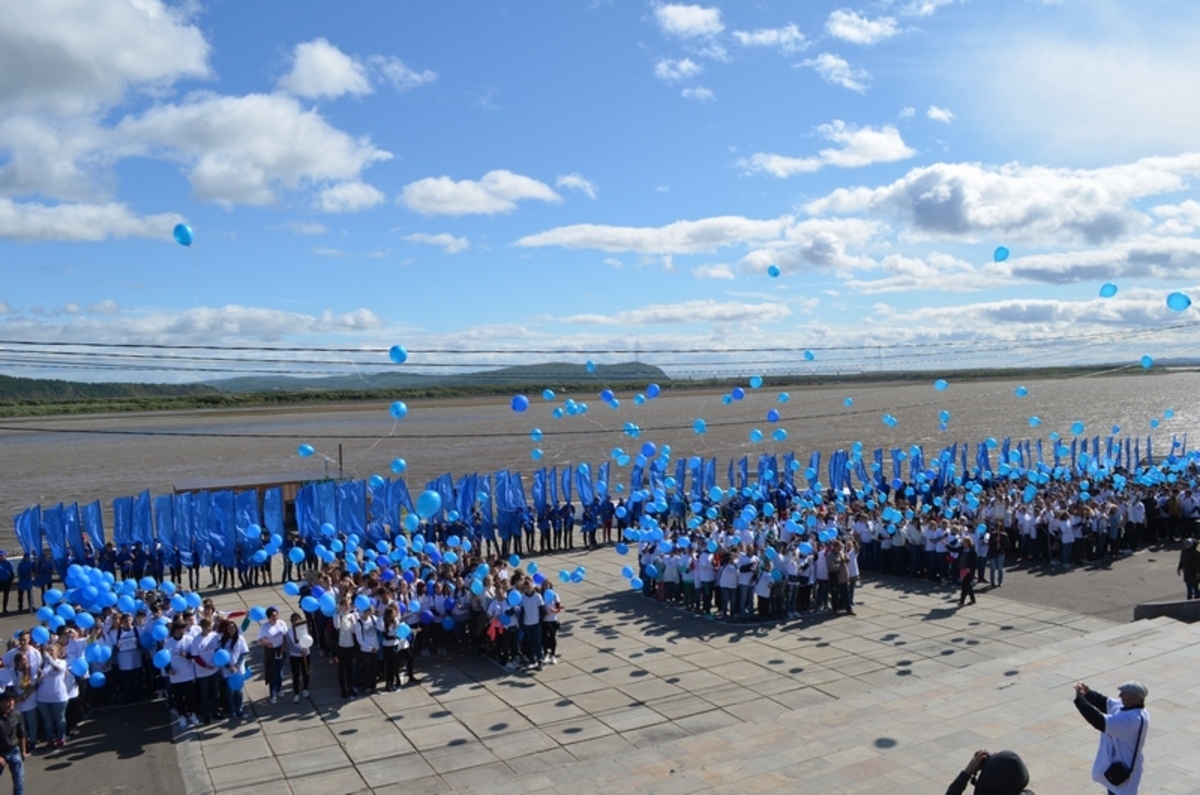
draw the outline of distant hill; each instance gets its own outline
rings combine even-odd
[[[56,380],[23,378],[0,375],[0,401],[58,401],[172,397],[215,394],[218,390],[203,384],[174,385],[135,383],[87,383]]]
[[[281,376],[254,376],[208,381],[206,385],[226,393],[288,392],[383,389],[398,390],[413,390],[474,388],[479,389],[525,386],[550,387],[604,383],[670,381],[669,377],[658,367],[638,362],[629,362],[613,365],[597,365],[594,373],[589,373],[584,365],[569,363],[549,363],[506,367],[488,371],[439,375],[407,373],[402,366],[389,371],[340,376],[309,378]]]

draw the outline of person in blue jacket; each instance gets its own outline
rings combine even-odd
[[[25,552],[17,565],[18,612],[26,611],[25,599],[28,598],[28,608],[29,612],[35,611],[32,599],[32,592],[35,570],[34,564],[29,553]]]
[[[49,550],[43,550],[41,558],[37,561],[36,568],[36,574],[34,584],[40,589],[40,593],[43,605],[45,604],[45,592],[52,586],[55,571],[54,567],[54,563]]]
[[[8,559],[4,550],[0,550],[0,593],[3,597],[2,604],[3,615],[7,615],[9,611],[8,606],[12,584],[15,578],[15,571],[13,565]]]

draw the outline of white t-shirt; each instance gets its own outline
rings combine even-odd
[[[544,604],[544,600],[541,594],[535,591],[533,594],[522,594],[521,606],[522,610],[522,626],[528,626],[539,625],[541,621],[541,613],[540,609]]]

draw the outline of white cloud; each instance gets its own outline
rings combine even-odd
[[[657,6],[654,12],[657,23],[664,34],[686,40],[690,39],[710,37],[720,33],[724,29],[719,8],[680,4],[663,4]]]
[[[810,218],[788,224],[782,239],[767,240],[746,254],[741,263],[742,269],[752,273],[762,273],[773,263],[786,273],[820,270],[844,277],[854,271],[875,269],[876,263],[867,257],[850,253],[850,251],[862,249],[872,242],[884,228],[881,223],[854,218]]]
[[[598,191],[593,183],[577,173],[559,175],[556,179],[555,185],[559,188],[563,188],[580,192],[592,199],[597,198]]]
[[[703,67],[689,58],[677,59],[670,59],[664,58],[655,63],[654,71],[656,78],[669,83],[680,82],[694,77],[703,71]]]
[[[880,128],[858,127],[836,120],[830,124],[818,126],[818,133],[841,147],[822,149],[816,157],[798,158],[768,153],[757,153],[738,162],[746,174],[763,172],[782,178],[801,173],[810,173],[827,166],[854,168],[882,162],[894,162],[912,157],[917,152],[905,144],[899,132],[894,126],[886,125]]]
[[[925,17],[934,14],[939,8],[956,2],[956,0],[915,0],[901,7],[901,13],[907,16]]]
[[[328,229],[324,224],[308,221],[294,221],[283,224],[284,228],[288,229],[298,234],[307,235],[318,235],[327,233]]]
[[[86,310],[88,313],[98,315],[113,315],[120,314],[120,307],[116,302],[110,299],[106,299],[99,302],[87,305]]]
[[[915,115],[915,108],[911,107],[903,107],[899,113],[899,117],[904,119],[913,118]]]
[[[927,291],[942,293],[959,293],[1002,288],[1012,283],[1011,277],[996,272],[987,272],[969,263],[947,254],[934,252],[924,258],[904,256],[900,254],[889,254],[870,267],[859,270],[883,272],[885,277],[870,279],[862,277],[850,278],[844,281],[846,287],[862,294],[874,294],[898,292]]]
[[[698,279],[704,280],[708,279],[719,280],[731,280],[735,279],[735,275],[732,269],[728,264],[722,263],[717,263],[713,264],[704,264],[693,269],[692,273]]]
[[[706,87],[700,86],[696,86],[683,89],[680,95],[684,98],[707,104],[716,100],[716,97],[713,91]]]
[[[188,177],[199,198],[226,204],[267,204],[275,201],[278,188],[295,189],[311,183],[357,180],[362,170],[374,162],[390,159],[392,154],[375,148],[367,138],[356,139],[329,125],[317,111],[302,108],[294,98],[280,94],[235,96],[219,96],[205,93],[192,96],[185,103],[156,106],[140,117],[126,117],[114,130],[124,142],[127,154],[154,155],[183,162],[191,168]]]
[[[610,314],[585,314],[556,318],[560,322],[578,325],[623,326],[639,326],[661,324],[720,323],[730,322],[763,323],[774,322],[790,315],[791,311],[786,304],[769,302],[754,304],[739,302],[722,302],[709,299],[682,302],[675,304],[654,304],[638,309],[621,311]]]
[[[955,114],[950,110],[931,105],[926,112],[927,118],[945,124],[950,124],[955,118]]]
[[[86,113],[118,102],[133,88],[155,89],[166,87],[183,78],[208,78],[209,46],[200,30],[189,22],[184,13],[157,0],[130,2],[62,2],[58,0],[23,0],[18,6],[9,6],[0,29],[0,107],[9,110],[41,110],[56,114]]]
[[[16,202],[0,197],[0,238],[26,242],[59,241],[79,242],[131,237],[158,238],[166,241],[170,240],[172,227],[183,220],[181,216],[170,214],[139,217],[123,204],[116,203],[98,204],[66,204],[50,205]]]
[[[733,37],[744,47],[760,47],[777,48],[786,54],[794,53],[807,47],[809,43],[807,39],[795,24],[789,24],[779,28],[758,29],[753,31],[733,31]]]
[[[1100,248],[1035,254],[1017,257],[988,267],[1005,278],[1052,284],[1068,284],[1117,280],[1140,280],[1151,279],[1173,283],[1183,279],[1200,280],[1200,239],[1192,237],[1161,237],[1150,235],[1138,235],[1129,239],[1111,243]]]
[[[350,181],[333,185],[320,191],[317,198],[316,207],[324,213],[339,213],[356,212],[373,207],[385,201],[385,197],[383,193],[373,186],[359,181]]]
[[[456,237],[449,233],[430,234],[424,233],[416,233],[406,236],[405,240],[413,243],[440,246],[446,254],[456,254],[468,250],[470,246],[468,238],[464,237]]]
[[[310,99],[335,98],[345,94],[362,95],[370,94],[373,90],[365,68],[359,60],[349,56],[323,38],[318,38],[312,41],[298,44],[294,49],[292,69],[277,82],[280,88],[292,94]]]
[[[826,22],[826,31],[836,38],[860,45],[872,45],[895,35],[899,31],[894,17],[882,17],[872,20],[851,10],[843,9],[832,11]]]
[[[1159,231],[1168,234],[1190,234],[1200,227],[1200,202],[1189,199],[1177,205],[1159,205],[1150,209],[1151,214],[1160,219]]]
[[[409,67],[401,60],[393,56],[382,56],[376,55],[369,58],[369,64],[378,74],[381,78],[391,84],[395,90],[402,92],[414,89],[435,82],[438,76],[434,71],[426,69],[418,71]]]
[[[563,200],[551,187],[537,180],[505,170],[492,170],[477,181],[469,180],[455,181],[446,176],[422,179],[407,185],[402,190],[400,201],[411,210],[425,215],[454,215],[507,213],[515,210],[519,201],[530,200],[558,203]]]
[[[604,264],[614,269],[619,269],[623,268],[623,262],[619,259],[612,257],[603,259],[603,264]]]
[[[867,89],[872,75],[866,70],[852,68],[848,61],[834,54],[828,53],[822,53],[815,58],[803,61],[800,66],[814,69],[820,76],[828,82],[863,94]]]
[[[1014,165],[988,166],[976,163],[938,164],[914,169],[892,184],[878,188],[840,189],[805,206],[813,214],[867,213],[896,216],[905,226],[905,233],[914,239],[943,238],[975,239],[984,236],[1002,240],[1030,241],[1042,245],[1079,242],[1097,243],[1115,240],[1149,225],[1150,219],[1129,205],[1133,200],[1183,189],[1185,177],[1200,174],[1200,153],[1172,157],[1143,159],[1130,164],[1087,170]]]
[[[729,245],[778,238],[793,219],[755,220],[737,216],[724,216],[701,219],[697,221],[680,221],[661,227],[628,227],[588,224],[565,226],[521,238],[514,244],[521,247],[536,247],[555,246],[567,248],[595,249],[612,252],[632,252],[651,255],[710,252]]]

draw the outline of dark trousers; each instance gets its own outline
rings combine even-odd
[[[344,697],[354,690],[353,673],[356,648],[339,646],[337,650],[337,675],[340,690]]]
[[[207,723],[215,719],[219,700],[218,681],[221,677],[218,673],[203,677],[197,677],[196,682],[196,696],[198,717],[202,722]]]
[[[182,682],[171,683],[169,687],[173,705],[177,713],[182,717],[194,714],[195,710],[195,680]]]
[[[377,649],[373,649],[369,651],[361,650],[358,654],[358,660],[361,685],[364,691],[373,691],[376,687],[378,676],[378,657],[379,653]]]
[[[388,689],[393,689],[399,686],[399,671],[400,655],[398,647],[384,645],[383,650],[384,673],[385,687]]]
[[[309,670],[309,662],[307,656],[289,656],[289,664],[292,678],[293,690],[295,695],[300,695],[301,691],[308,690],[310,681]]]
[[[557,637],[559,625],[557,621],[547,621],[542,623],[542,638],[544,650],[547,656],[556,656],[557,650]]]
[[[974,579],[974,572],[968,571],[962,578],[959,603],[961,605],[969,598],[971,604],[975,603],[976,599],[973,587]]]

